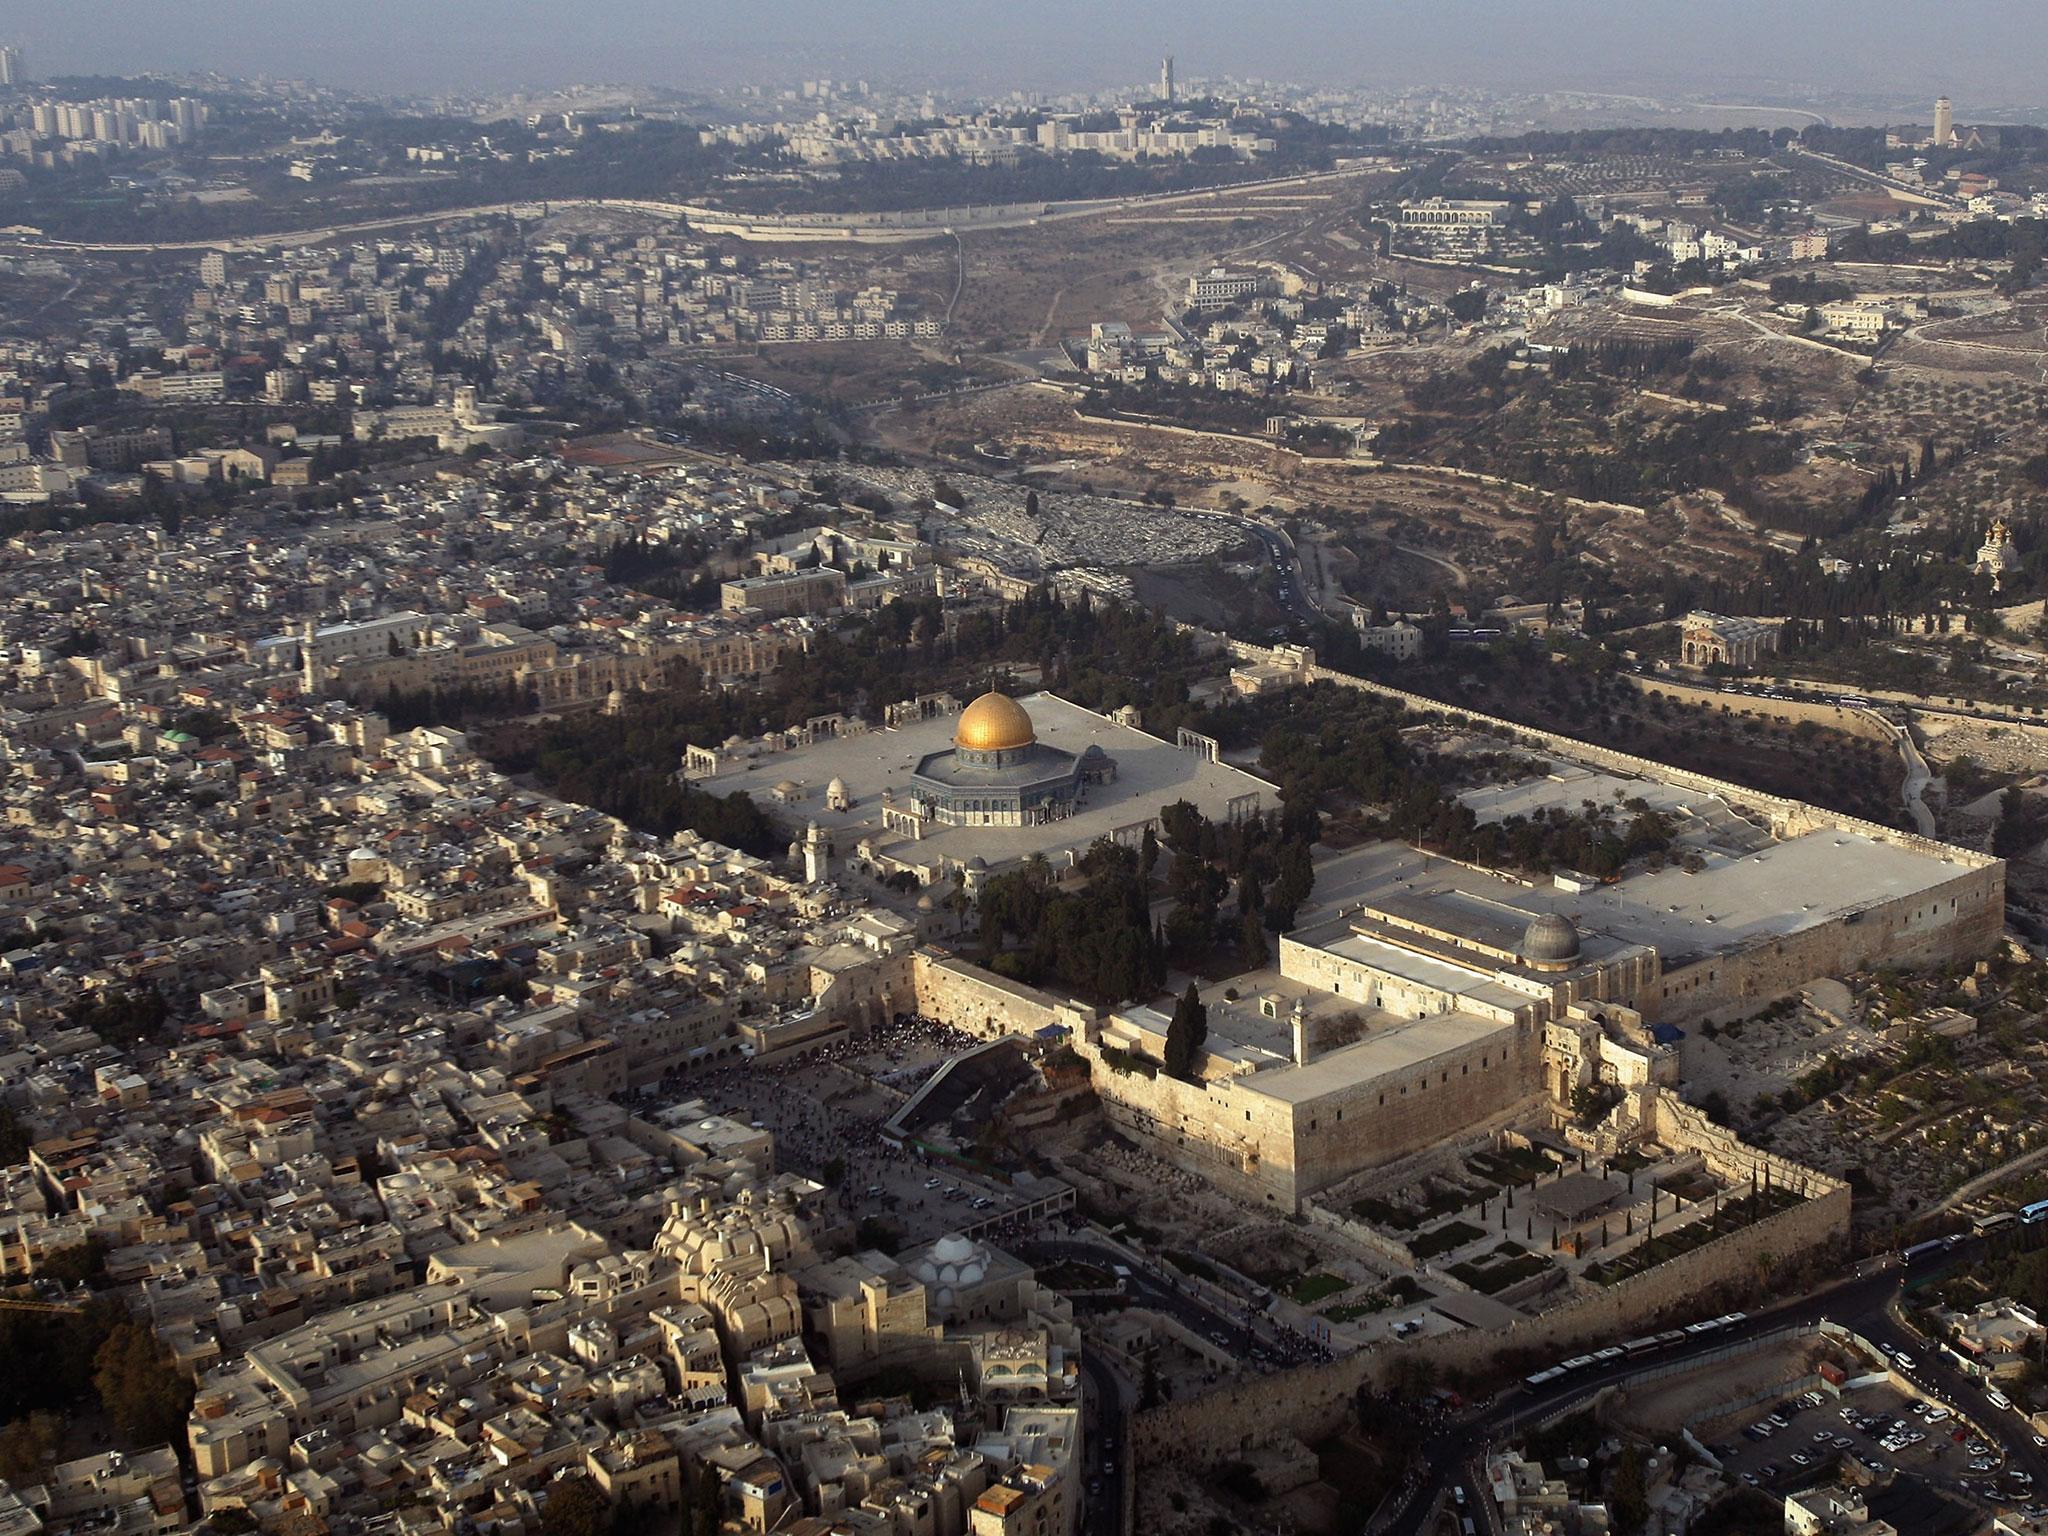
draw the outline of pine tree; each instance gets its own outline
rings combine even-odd
[[[1264,924],[1257,911],[1248,911],[1243,916],[1241,924],[1241,961],[1246,970],[1262,969],[1271,958],[1266,938]]]
[[[1196,983],[1191,980],[1175,1008],[1165,1041],[1165,1068],[1170,1075],[1185,1081],[1195,1081],[1195,1069],[1203,1053],[1203,1044],[1206,1038],[1206,1008],[1200,999]]]

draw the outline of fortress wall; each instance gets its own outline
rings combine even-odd
[[[2004,919],[2004,865],[1997,861],[1964,870],[1935,887],[1893,899],[1796,933],[1711,957],[1667,973],[1653,1018],[1663,1022],[1682,1023],[1747,1011],[1819,977],[1884,966],[1917,967],[1942,965],[1990,954],[2002,940]]]
[[[1197,1084],[1113,1067],[1093,1043],[1081,1043],[1105,1117],[1173,1162],[1247,1198],[1293,1211],[1307,1195],[1360,1172],[1434,1145],[1455,1130],[1492,1119],[1542,1091],[1541,1033],[1535,1028],[1515,1028],[1478,1034],[1469,1044],[1356,1083],[1335,1085],[1312,1100],[1291,1103],[1250,1087],[1264,1073]]]
[[[1360,1350],[1343,1358],[1230,1384],[1199,1397],[1140,1412],[1133,1421],[1132,1444],[1137,1465],[1212,1466],[1285,1435],[1313,1441],[1335,1432],[1349,1422],[1354,1394],[1363,1386],[1384,1387],[1406,1360],[1436,1371],[1484,1370],[1506,1351],[1530,1351],[1547,1364],[1588,1343],[1638,1335],[1698,1315],[1702,1297],[1722,1287],[1750,1289],[1762,1283],[1767,1260],[1779,1262],[1840,1244],[1848,1234],[1850,1194],[1846,1185],[1826,1180],[1831,1187],[1823,1194],[1634,1278],[1597,1290],[1503,1331],[1471,1329]]]
[[[1543,1091],[1540,1027],[1520,1026],[1488,1033],[1453,1051],[1334,1091],[1294,1108],[1294,1195],[1296,1200],[1369,1167],[1389,1163],[1497,1115]]]
[[[1008,980],[941,949],[925,948],[911,956],[911,985],[917,1013],[986,1040],[1013,1034],[1030,1034],[1051,1026],[1073,1027],[1094,1014],[1084,1006]]]
[[[1077,1047],[1090,1064],[1091,1078],[1105,1118],[1170,1161],[1249,1201],[1293,1210],[1297,1196],[1294,1172],[1294,1118],[1290,1107],[1260,1095],[1248,1093],[1228,1078],[1208,1085],[1183,1082],[1160,1072],[1153,1075],[1115,1068],[1103,1060],[1100,1047],[1092,1041],[1078,1041]]]
[[[1323,681],[1390,698],[1419,713],[1455,717],[1510,733],[1515,739],[1551,751],[1560,758],[1716,795],[1735,804],[1766,810],[1783,836],[1831,827],[1852,831],[1929,857],[1954,860],[1975,867],[1999,866],[2002,891],[2002,861],[1983,853],[1758,790],[1729,781],[1472,710],[1316,664],[1305,670],[1304,681]],[[1223,647],[1240,659],[1288,666],[1294,663],[1295,652],[1257,646],[1187,624],[1178,624],[1180,630]]]

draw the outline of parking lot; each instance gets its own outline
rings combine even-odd
[[[1817,1391],[1764,1403],[1716,1427],[1714,1448],[1732,1476],[1747,1485],[1781,1493],[1831,1480],[1843,1458],[1852,1458],[1880,1476],[1893,1471],[1946,1491],[1964,1494],[1980,1503],[2004,1506],[2032,1505],[2036,1497],[2026,1472],[2006,1469],[1999,1448],[1982,1440],[1946,1409],[1883,1386],[1859,1390],[1841,1399]]]

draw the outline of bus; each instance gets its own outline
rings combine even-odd
[[[1944,1238],[1935,1238],[1912,1245],[1903,1250],[1901,1256],[1906,1263],[1910,1264],[1937,1252],[1945,1251],[1949,1245]]]
[[[2022,1208],[2019,1214],[2023,1224],[2033,1225],[2048,1219],[2048,1200],[2041,1200],[2030,1204]]]
[[[1661,1347],[1663,1341],[1660,1336],[1652,1335],[1629,1341],[1622,1346],[1625,1354],[1631,1357],[1637,1356]]]
[[[1525,1377],[1525,1386],[1532,1390],[1539,1390],[1562,1378],[1566,1373],[1562,1366],[1555,1366]]]
[[[1975,1218],[1971,1221],[1973,1234],[1981,1237],[2013,1227],[2019,1223],[2020,1217],[2010,1210]]]

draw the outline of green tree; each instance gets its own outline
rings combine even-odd
[[[1246,970],[1262,969],[1269,961],[1270,953],[1264,923],[1257,911],[1247,911],[1241,918],[1240,960]]]
[[[722,1482],[716,1468],[706,1463],[686,1464],[684,1471],[684,1485],[688,1492],[680,1524],[680,1536],[718,1536],[721,1520]]]
[[[1649,1513],[1642,1455],[1638,1448],[1631,1446],[1622,1452],[1609,1483],[1609,1506],[1613,1530],[1620,1536],[1632,1536],[1643,1529]]]
[[[52,1252],[36,1268],[37,1277],[52,1279],[64,1284],[91,1283],[104,1278],[106,1242],[95,1235],[80,1243]]]
[[[28,1131],[12,1107],[0,1107],[0,1164],[13,1165],[26,1160],[31,1143]]]
[[[134,1323],[123,1323],[115,1327],[95,1353],[93,1384],[107,1413],[126,1440],[132,1445],[149,1445],[182,1439],[193,1395],[192,1384],[175,1370],[150,1331]]]
[[[542,1536],[612,1536],[613,1514],[609,1501],[594,1481],[585,1474],[574,1473],[559,1478],[549,1486],[543,1511]]]
[[[10,1422],[0,1429],[0,1478],[18,1488],[43,1482],[45,1465],[52,1459],[62,1439],[62,1422],[55,1414],[36,1412]]]
[[[1195,1081],[1195,1069],[1201,1058],[1206,1037],[1206,1006],[1201,1002],[1196,984],[1191,980],[1176,1006],[1167,1033],[1164,1052],[1166,1069],[1169,1074],[1184,1081]]]

